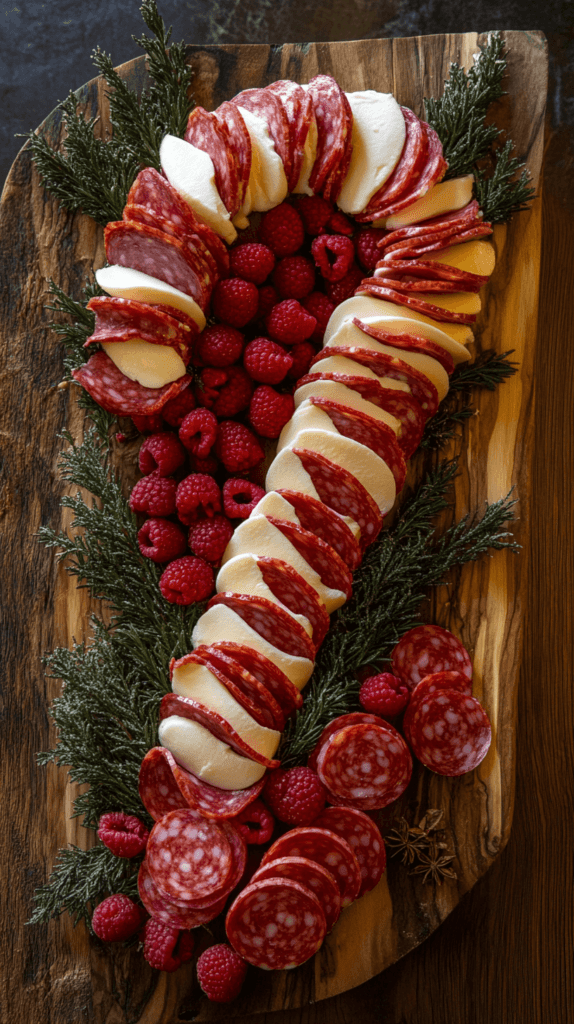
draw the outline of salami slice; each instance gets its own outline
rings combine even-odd
[[[273,663],[262,654],[247,646],[228,641],[220,641],[209,646],[206,650],[221,652],[235,661],[243,669],[247,669],[269,692],[275,699],[280,706],[286,717],[303,704],[303,698],[300,692],[286,675]]]
[[[416,259],[426,256],[430,253],[437,251],[478,238],[490,235],[493,230],[491,225],[486,223],[480,223],[475,226],[455,233],[442,233],[437,236],[423,236],[408,242],[399,242],[385,250],[384,259],[390,261],[394,259]]]
[[[476,322],[477,315],[457,312],[445,309],[427,301],[399,291],[382,283],[380,278],[367,278],[362,281],[355,294],[364,294],[405,306],[429,317],[438,322],[472,324]]]
[[[374,220],[386,218],[410,206],[428,192],[430,188],[441,180],[449,166],[443,156],[442,145],[436,132],[425,122],[421,122],[427,135],[427,159],[419,175],[412,184],[410,189],[388,203],[383,202],[376,211],[371,210],[369,219]]]
[[[345,180],[351,162],[353,147],[352,139],[353,117],[352,110],[346,94],[342,91],[341,96],[344,110],[346,125],[346,132],[345,147],[339,161],[334,165],[323,186],[322,191],[323,196],[328,202],[336,203]]]
[[[270,970],[282,970],[298,966],[310,958],[320,948],[327,930],[325,916],[318,899],[308,888],[288,878],[272,878],[253,882],[240,892],[228,912],[226,919],[226,930],[229,941],[238,954],[254,966]]]
[[[191,296],[204,312],[208,304],[213,284],[204,261],[192,254],[184,242],[172,235],[138,222],[117,221],[108,223],[103,231],[108,262],[143,272],[164,282]]]
[[[369,401],[393,415],[400,422],[401,426],[397,439],[406,460],[412,455],[419,445],[427,418],[416,400],[412,395],[389,388],[383,388],[380,382],[359,376],[321,371],[319,363],[317,368],[320,372],[308,374],[299,381],[299,386],[323,379],[331,380],[341,383],[360,394],[365,400]]]
[[[347,841],[328,829],[311,826],[305,826],[292,829],[277,839],[263,857],[262,866],[283,857],[303,857],[316,861],[332,873],[340,889],[342,907],[347,906],[356,899],[361,887],[361,871],[355,855]]]
[[[450,353],[436,342],[416,335],[408,334],[395,334],[364,322],[357,318],[353,318],[353,324],[359,328],[363,333],[384,344],[406,351],[413,351],[428,355],[437,360],[450,376],[454,370],[454,361]]]
[[[436,387],[424,374],[397,357],[392,357],[387,354],[352,346],[348,347],[330,346],[319,352],[311,364],[313,369],[319,369],[322,361],[336,355],[342,356],[368,368],[374,372],[380,377],[389,377],[407,384],[412,394],[427,418],[434,415],[438,408],[438,393]]]
[[[309,185],[314,193],[321,192],[342,154],[346,154],[349,125],[347,109],[343,97],[343,93],[335,79],[327,75],[317,75],[310,82],[307,90],[312,99],[314,112],[317,124],[317,145],[316,158],[309,179]]]
[[[229,593],[216,594],[209,602],[208,609],[221,604],[230,608],[257,633],[279,650],[295,657],[306,658],[314,662],[315,651],[313,643],[301,625],[277,605],[267,599],[248,595]]]
[[[174,775],[175,760],[169,751],[160,747],[153,747],[143,758],[139,773],[139,794],[145,808],[155,821],[159,821],[171,811],[187,807],[188,803],[182,794]]]
[[[200,106],[196,106],[189,115],[186,131],[184,136],[185,140],[196,148],[208,154],[214,164],[216,188],[227,210],[232,217],[236,214],[239,208],[238,197],[238,171],[229,142],[227,131],[221,126],[216,117]]]
[[[197,325],[191,328],[189,324],[170,314],[163,308],[134,300],[107,296],[96,296],[89,301],[87,308],[94,312],[96,318],[94,332],[86,341],[85,347],[95,344],[118,343],[133,339],[142,340],[152,344],[166,345],[175,348],[186,365],[190,361],[193,344],[199,332]]]
[[[309,756],[308,761],[308,766],[316,773],[318,756],[333,736],[342,729],[349,725],[360,724],[372,724],[385,728],[394,735],[399,735],[397,731],[391,723],[379,716],[363,712],[352,712],[345,715],[338,716],[329,723],[323,730],[315,747]]]
[[[239,814],[251,803],[258,798],[265,783],[265,776],[248,788],[236,790],[223,790],[207,783],[176,763],[173,770],[175,779],[186,801],[188,806],[195,808],[206,818],[222,821],[235,817]]]
[[[275,859],[261,866],[252,877],[251,881],[255,882],[269,878],[288,878],[306,887],[313,892],[319,901],[325,915],[327,932],[331,930],[340,915],[341,909],[341,898],[339,888],[333,874],[320,864],[315,861],[305,857],[298,857],[293,856]]]
[[[455,689],[472,697],[472,683],[465,674],[459,671],[440,671],[424,677],[415,687],[410,696],[410,703],[414,704],[436,690],[447,689]]]
[[[391,733],[386,727],[369,723],[357,723],[346,726],[335,733],[323,747],[317,758],[317,774],[326,787],[343,803],[362,810],[370,810],[383,808],[401,796],[410,781],[412,770],[412,760],[406,744],[400,735]]]
[[[83,366],[71,372],[73,377],[104,410],[119,416],[148,416],[161,411],[166,402],[180,394],[193,380],[187,373],[177,380],[160,388],[148,388],[129,378],[122,373],[108,355],[103,351],[97,351]]]
[[[181,929],[192,929],[208,923],[215,919],[224,909],[227,899],[227,894],[204,909],[184,908],[168,900],[160,894],[152,878],[145,860],[141,864],[138,876],[138,891],[143,904],[151,917],[170,927],[175,927]]]
[[[446,629],[432,624],[425,624],[413,628],[400,638],[391,655],[392,670],[411,691],[428,674],[445,671],[459,671],[471,682],[473,672],[470,657],[459,639]]]
[[[182,231],[176,232],[171,223],[166,221],[147,207],[134,204],[129,204],[124,207],[123,220],[131,222],[137,222],[171,235],[180,240],[187,248],[192,256],[200,258],[205,265],[213,285],[221,277],[221,271],[216,260],[200,237],[196,234],[190,235]]]
[[[318,453],[294,446],[293,451],[308,474],[322,502],[340,515],[349,516],[360,526],[361,533],[359,542],[362,550],[376,539],[382,526],[382,516],[378,507],[363,485],[349,472]]]
[[[386,279],[400,281],[403,286],[411,289],[432,290],[433,285],[437,285],[436,290],[467,291],[478,292],[482,286],[488,282],[488,275],[479,275],[461,269],[437,262],[421,260],[397,260],[390,261],[382,260],[378,262],[375,277],[379,276],[379,270]],[[422,278],[421,283],[414,279]]]
[[[288,119],[282,102],[274,92],[264,88],[255,88],[242,91],[231,100],[232,103],[249,111],[263,119],[266,124],[275,148],[283,163],[286,177],[289,182],[292,171],[292,156],[290,142],[290,131]]]
[[[389,466],[395,480],[397,495],[402,490],[406,475],[406,463],[395,434],[389,426],[361,412],[324,398],[310,398],[311,403],[326,412],[339,433],[352,439],[371,449]]]
[[[304,148],[308,133],[314,117],[312,96],[298,84],[289,80],[279,80],[267,86],[266,90],[274,93],[282,103],[289,127],[289,131],[291,158],[291,170],[288,179],[288,187],[289,193],[293,191],[299,179],[304,156]]]
[[[378,883],[386,868],[386,854],[384,842],[379,829],[374,821],[364,812],[354,808],[338,806],[325,808],[314,822],[315,826],[331,830],[346,840],[353,850],[360,866],[362,880],[359,897],[372,890]]]
[[[209,670],[226,688],[234,698],[260,725],[279,731],[284,729],[285,717],[280,706],[265,687],[250,673],[231,658],[214,648],[202,646],[172,664],[173,668],[192,662],[206,666]]]
[[[233,852],[227,836],[218,823],[207,819],[195,809],[190,807],[170,812],[157,822],[151,831],[146,850],[146,856],[149,872],[160,894],[171,900],[190,900],[212,896],[217,899],[233,873]]]
[[[477,699],[453,689],[437,691],[416,702],[405,728],[405,735],[415,755],[424,765],[437,774],[448,776],[458,776],[475,769],[485,757],[491,742],[491,726],[487,715]]]
[[[467,205],[459,210],[449,212],[427,220],[395,229],[382,236],[377,243],[378,248],[384,250],[400,241],[408,241],[420,236],[435,235],[444,232],[448,234],[468,228],[482,222],[482,215],[477,200],[472,200]]]
[[[243,204],[249,181],[251,168],[252,156],[251,140],[244,120],[236,105],[231,102],[225,101],[214,111],[214,115],[226,132],[230,149],[233,153],[236,161],[238,172],[238,200],[240,208]]]
[[[401,196],[418,177],[426,160],[427,148],[427,134],[424,124],[409,108],[400,107],[405,121],[406,137],[401,156],[394,170],[381,187],[372,197],[363,213],[355,219],[362,221],[375,220],[377,209],[388,204]]]
[[[332,546],[352,572],[359,566],[362,557],[360,548],[353,534],[345,521],[329,507],[312,497],[295,491],[280,489],[278,493],[294,508],[301,526]]]
[[[287,538],[305,560],[318,575],[325,586],[331,589],[340,591],[346,595],[346,601],[350,598],[352,591],[352,573],[331,545],[321,539],[313,533],[294,523],[268,515],[266,518]]]
[[[277,768],[280,762],[275,759],[268,758],[251,747],[223,717],[211,709],[189,698],[173,693],[164,695],[160,704],[160,720],[176,715],[197,722],[209,731],[212,735],[244,757],[270,768]]]
[[[266,556],[255,556],[256,560],[264,581],[276,598],[292,612],[306,616],[313,628],[312,639],[316,651],[321,644],[328,630],[330,621],[328,613],[313,587],[290,565],[284,561]]]

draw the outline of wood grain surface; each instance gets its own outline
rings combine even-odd
[[[44,928],[24,929],[33,888],[43,882],[59,846],[83,840],[81,827],[68,819],[72,795],[62,772],[34,768],[34,752],[52,744],[45,707],[57,688],[42,677],[39,661],[42,651],[81,636],[88,622],[86,597],[30,538],[42,522],[57,522],[56,435],[65,423],[79,436],[82,424],[68,395],[53,389],[61,373],[60,355],[46,328],[46,279],[51,276],[76,295],[92,266],[102,263],[101,233],[87,218],[64,216],[39,188],[26,151],[14,165],[2,202],[4,323],[2,351],[5,557],[3,566],[7,681],[5,693],[3,862],[9,873],[10,898],[3,903],[3,926],[17,937],[4,971],[5,1019],[10,1024],[31,1015],[38,1021],[164,1022],[231,1018],[230,1010],[198,1001],[191,970],[168,976],[147,971],[138,953],[119,956],[92,944],[64,919]],[[410,807],[445,806],[456,847],[459,882],[434,893],[393,866],[379,890],[350,909],[314,964],[278,978],[258,975],[232,1009],[233,1019],[286,1022],[356,1020],[357,998],[368,1020],[472,1020],[470,996],[467,1015],[432,1015],[417,1016],[417,1001],[400,965],[394,968],[394,1001],[381,1009],[379,999],[391,971],[337,1000],[331,997],[365,981],[421,942],[451,911],[508,842],[512,817],[516,686],[521,628],[528,605],[531,621],[548,621],[548,609],[541,606],[536,546],[527,585],[528,556],[516,560],[502,554],[462,575],[434,606],[433,617],[457,630],[474,651],[481,695],[494,719],[496,739],[492,754],[471,780],[419,779],[410,795]],[[543,356],[535,343],[541,208],[539,201],[532,212],[515,219],[507,235],[497,232],[500,261],[488,291],[488,308],[482,320],[481,346],[516,350],[522,372],[498,395],[486,397],[464,440],[464,470],[457,489],[456,515],[485,499],[496,500],[516,482],[521,503],[519,534],[528,551],[532,527],[541,529],[538,483],[551,471],[551,458],[531,469],[530,454],[536,450],[532,396],[534,378],[547,384],[541,422],[550,423],[552,385],[563,395],[573,379],[559,371],[545,331]],[[439,94],[450,59],[469,64],[478,39],[476,35],[308,46],[191,48],[197,100],[209,108],[243,88],[287,76],[306,81],[318,70],[332,72],[344,88],[387,88],[421,114],[423,95]],[[541,162],[546,53],[539,34],[509,33],[511,56],[508,99],[501,105],[502,118],[537,178]],[[83,90],[87,110],[101,113],[100,131],[105,131],[107,110],[98,80]],[[534,645],[527,630],[527,659],[519,663],[527,679],[532,660],[540,665],[541,644]],[[495,940],[496,908],[488,903],[478,916]],[[473,944],[459,925],[460,938],[447,953],[451,965],[459,944],[469,955]],[[554,446],[557,465],[564,466],[568,433],[561,433]],[[439,977],[427,978],[437,994],[437,1014],[446,994]],[[121,69],[132,80],[143,77],[142,60]],[[564,525],[557,515],[549,546],[559,546]],[[477,937],[477,913],[462,918],[470,936]],[[495,1016],[491,1019],[536,1021],[543,1016]],[[483,967],[491,963],[490,944],[483,940]],[[60,126],[55,115],[48,122],[56,140]],[[543,815],[540,786],[534,811]],[[569,597],[551,607],[561,615]],[[519,797],[530,806],[529,794],[519,788]],[[560,307],[551,308],[555,327]],[[526,499],[535,494],[531,514]]]

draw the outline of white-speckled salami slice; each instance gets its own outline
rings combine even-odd
[[[269,849],[262,860],[262,865],[283,857],[306,857],[320,864],[333,874],[340,890],[342,906],[347,906],[356,899],[361,887],[361,871],[356,857],[347,841],[329,829],[312,826],[296,827],[277,839]]]
[[[283,163],[286,177],[288,182],[291,176],[292,158],[289,123],[283,104],[278,96],[266,88],[253,88],[242,91],[231,100],[232,103],[249,111],[263,120],[266,124],[275,149]]]
[[[292,856],[279,858],[262,865],[252,877],[251,882],[271,878],[288,878],[305,886],[312,891],[319,901],[324,912],[326,920],[327,931],[331,930],[340,915],[341,909],[341,898],[339,888],[331,871],[309,858]]]
[[[273,663],[259,652],[250,647],[229,641],[218,641],[204,650],[221,652],[236,661],[240,667],[245,669],[268,690],[280,706],[286,717],[303,704],[303,697],[288,677]]]
[[[472,679],[472,663],[469,655],[460,640],[447,630],[434,624],[423,624],[410,630],[400,638],[391,655],[392,670],[411,691],[427,675],[444,671],[460,671],[470,682]]]
[[[353,324],[366,334],[377,341],[400,350],[418,352],[436,359],[450,376],[454,370],[454,361],[452,355],[440,345],[433,341],[413,334],[404,333],[396,334],[366,323],[357,318],[353,318]]]
[[[312,640],[316,650],[320,646],[328,630],[330,621],[328,612],[314,589],[293,567],[283,560],[264,556],[254,556],[264,582],[276,598],[293,613],[306,616],[312,628]]]
[[[323,730],[316,745],[312,751],[308,758],[308,765],[313,771],[317,771],[317,759],[320,752],[334,734],[349,725],[360,723],[374,724],[388,729],[388,731],[395,735],[399,735],[394,726],[389,722],[379,716],[365,712],[353,712],[339,716],[331,720]]]
[[[232,848],[224,831],[216,821],[206,819],[199,811],[189,807],[172,811],[157,822],[150,834],[146,850],[146,857],[150,874],[159,892],[171,901],[203,899],[212,895],[217,899],[231,877],[234,864]]]
[[[198,723],[206,729],[214,737],[230,747],[240,755],[269,768],[276,768],[279,764],[278,760],[268,758],[250,746],[222,715],[194,700],[174,693],[167,693],[162,699],[160,705],[160,721],[173,716],[178,716]]]
[[[282,103],[289,126],[290,147],[292,160],[290,173],[288,177],[288,187],[289,193],[293,191],[299,179],[304,156],[305,142],[314,117],[312,97],[298,84],[289,80],[279,80],[267,86],[266,90],[274,93]]]
[[[423,123],[409,108],[400,107],[405,121],[406,137],[400,159],[391,175],[370,199],[365,211],[357,216],[357,220],[367,222],[376,219],[376,211],[384,205],[388,204],[403,195],[414,181],[418,178],[426,159],[427,143],[427,135]]]
[[[442,689],[455,689],[472,697],[472,681],[463,673],[459,671],[439,671],[424,677],[415,687],[411,692],[409,706],[413,705],[418,701],[435,692]]]
[[[278,493],[294,508],[301,526],[329,544],[333,547],[352,572],[361,564],[362,555],[361,550],[351,530],[342,517],[322,502],[311,496],[295,491],[279,489]]]
[[[349,120],[343,92],[335,79],[328,75],[319,74],[310,80],[308,87],[308,92],[312,98],[317,127],[317,154],[309,179],[309,185],[314,193],[321,192],[337,163],[346,153],[349,128]]]
[[[350,598],[352,591],[352,573],[331,545],[310,531],[290,521],[276,518],[268,515],[266,518],[284,535],[319,576],[324,586],[340,591],[346,595],[346,600]]]
[[[370,891],[377,885],[385,870],[386,864],[386,854],[384,842],[379,829],[375,822],[363,811],[348,806],[326,807],[315,820],[313,824],[319,827],[329,829],[344,838],[352,848],[359,863],[362,880],[359,897]]]
[[[229,141],[227,133],[213,113],[208,113],[202,106],[197,106],[190,112],[184,139],[198,149],[208,154],[214,165],[216,188],[230,216],[234,216],[239,209],[238,194],[238,170]]]
[[[397,380],[408,385],[411,393],[418,402],[427,419],[437,412],[439,402],[437,388],[424,374],[408,364],[397,356],[393,356],[370,349],[364,349],[359,346],[330,346],[320,351],[314,359],[311,365],[314,372],[320,371],[322,361],[335,356],[341,356],[368,368],[382,378],[387,377]]]
[[[411,183],[408,190],[404,191],[397,197],[388,202],[383,201],[375,211],[371,205],[369,219],[376,220],[386,218],[410,206],[428,192],[430,188],[441,180],[449,166],[443,155],[442,145],[436,132],[425,122],[420,123],[426,133],[426,161],[417,177],[409,179]]]
[[[359,481],[347,470],[316,452],[294,446],[293,451],[310,477],[321,501],[341,516],[348,516],[358,524],[361,530],[359,542],[362,550],[375,541],[381,529],[383,520],[380,510],[371,496]]]
[[[412,761],[407,745],[398,733],[393,734],[385,727],[368,723],[355,723],[336,732],[322,748],[317,758],[317,774],[328,790],[344,804],[362,810],[373,810],[385,807],[402,795],[410,780],[412,772]]]
[[[223,592],[214,596],[208,604],[208,608],[222,604],[230,608],[248,624],[253,630],[278,649],[294,657],[304,658],[314,661],[315,649],[313,643],[301,624],[279,606],[265,598],[235,593]]]
[[[139,794],[145,808],[155,821],[159,821],[169,812],[189,806],[176,781],[173,772],[175,761],[170,753],[161,747],[155,747],[147,752],[140,767],[139,778]]]
[[[395,433],[388,425],[364,413],[323,397],[311,397],[310,402],[326,413],[339,433],[369,448],[383,460],[392,472],[398,495],[402,490],[406,475],[406,463]]]
[[[186,365],[190,360],[194,343],[199,333],[199,329],[193,321],[186,322],[167,311],[167,307],[160,307],[135,300],[108,296],[95,296],[89,302],[87,308],[95,314],[95,324],[93,334],[86,340],[84,348],[93,344],[120,343],[130,340],[142,340],[152,344],[164,345],[174,347]]]
[[[380,277],[364,278],[354,294],[364,294],[412,309],[438,322],[465,324],[474,324],[477,318],[477,313],[468,313],[454,312],[402,291],[396,289],[393,282],[388,283]]]
[[[272,878],[253,882],[240,892],[228,912],[226,919],[226,930],[229,941],[238,954],[252,965],[269,970],[279,970],[293,968],[307,961],[321,946],[327,930],[325,915],[319,901],[309,888],[287,878]]]
[[[250,136],[241,113],[233,102],[225,101],[214,111],[214,115],[225,132],[230,150],[233,154],[238,170],[238,193],[239,209],[243,204],[249,181],[252,159],[252,149]]]
[[[415,755],[424,765],[437,774],[448,776],[458,776],[473,770],[485,757],[491,742],[491,726],[486,712],[475,698],[453,689],[436,691],[416,702],[412,712],[405,724],[405,735]]]
[[[158,890],[152,878],[146,861],[144,860],[141,865],[138,875],[138,891],[143,904],[150,916],[168,926],[183,929],[191,929],[210,922],[222,912],[227,900],[227,894],[203,909],[185,908],[167,900]]]
[[[118,416],[149,416],[160,411],[169,400],[178,396],[193,380],[187,373],[177,380],[160,388],[148,388],[124,375],[104,351],[98,351],[92,355],[88,361],[77,369],[72,371],[72,376],[91,396],[102,408]]]

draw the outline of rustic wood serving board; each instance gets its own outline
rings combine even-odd
[[[443,807],[459,880],[433,890],[392,861],[378,888],[347,910],[315,959],[298,970],[275,975],[254,972],[233,1008],[208,1004],[198,993],[192,966],[169,976],[150,971],[137,951],[123,955],[90,943],[83,929],[73,930],[66,917],[45,927],[25,928],[34,888],[45,881],[59,846],[86,843],[86,832],[69,817],[74,792],[61,771],[35,768],[35,752],[54,745],[46,709],[58,686],[44,679],[39,659],[44,651],[87,636],[89,602],[73,581],[32,538],[41,523],[58,524],[61,488],[56,471],[59,432],[65,427],[80,437],[83,422],[70,392],[57,391],[62,357],[46,326],[49,277],[77,296],[87,275],[104,261],[102,233],[87,217],[66,215],[40,186],[26,147],[13,165],[0,205],[0,276],[3,298],[1,362],[3,467],[2,511],[6,541],[2,558],[7,679],[4,701],[2,865],[9,865],[10,883],[1,909],[5,1024],[81,1021],[152,1024],[221,1019],[304,1005],[341,993],[369,979],[419,944],[440,924],[504,848],[511,827],[514,789],[514,726],[527,559],[502,552],[468,567],[433,597],[428,616],[459,634],[475,658],[475,691],[490,713],[494,737],[491,751],[475,774],[452,781],[420,770],[408,792],[404,808],[413,820],[428,807]],[[539,202],[515,219],[508,230],[496,229],[497,267],[486,291],[475,349],[514,350],[521,371],[493,395],[484,393],[457,449],[461,455],[453,512],[457,517],[516,488],[518,507],[517,539],[527,548],[530,455],[534,416],[534,361],[541,226]],[[210,109],[242,89],[286,77],[305,82],[318,72],[332,73],[344,89],[386,89],[421,115],[423,96],[440,95],[451,60],[470,66],[480,38],[472,34],[310,45],[189,47],[197,102]],[[541,33],[508,32],[509,74],[496,121],[510,133],[536,184],[540,178],[546,83],[546,49]],[[108,108],[99,78],[78,93],[88,115],[99,114],[102,135],[108,130]],[[145,84],[145,63],[142,57],[119,69],[130,83]],[[61,117],[55,111],[42,126],[55,143],[60,139]],[[127,480],[133,471],[136,451],[122,448]],[[420,455],[412,468],[413,477],[426,467]]]

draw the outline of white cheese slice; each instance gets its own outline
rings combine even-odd
[[[280,733],[259,724],[235,699],[221,682],[206,666],[192,662],[175,667],[172,679],[172,690],[178,695],[195,701],[219,714],[239,735],[251,748],[267,758],[273,757],[280,741]]]
[[[309,185],[309,178],[315,162],[316,157],[318,136],[316,120],[313,114],[305,141],[303,159],[298,180],[293,192],[299,194],[313,195],[313,192]]]
[[[312,674],[314,663],[306,658],[287,654],[268,642],[254,630],[233,610],[225,605],[214,605],[200,617],[192,633],[192,641],[195,649],[203,644],[209,645],[223,639],[253,648],[271,661],[301,690]]]
[[[364,332],[350,321],[345,321],[338,330],[329,340],[326,347],[359,347],[401,359],[405,363],[422,373],[435,385],[440,402],[445,398],[449,388],[449,377],[443,366],[433,357],[421,352],[412,352],[379,342]],[[365,322],[377,327],[385,328],[381,318],[365,318]]]
[[[302,525],[293,506],[280,494],[275,491],[268,491],[255,508],[254,512],[279,519],[283,519],[298,525]],[[357,523],[348,516],[339,516],[348,527],[357,541],[360,536],[360,529]],[[297,490],[297,488],[292,488],[288,485],[284,485],[284,489],[289,490]],[[308,494],[310,492],[307,491],[302,493]],[[315,493],[311,496],[315,497]]]
[[[405,333],[416,334],[440,345],[451,354],[456,364],[471,358],[461,341],[449,334],[429,318],[387,301],[365,294],[354,296],[340,304],[335,310],[329,320],[325,331],[323,345],[327,344],[330,338],[339,328],[344,321],[356,318],[363,320],[385,318],[384,329],[395,334]],[[469,330],[470,339],[472,341],[472,334]]]
[[[388,377],[379,377],[374,371],[363,365],[350,359],[338,354],[328,357],[328,347],[325,351],[325,357],[313,368],[315,372],[334,373],[340,373],[346,375],[359,376],[378,381],[384,389],[402,391],[410,394],[410,386],[404,382]]]
[[[390,231],[461,209],[471,201],[473,188],[474,176],[471,174],[436,184],[424,195],[410,206],[383,220],[374,222],[376,226],[383,226]]]
[[[160,724],[158,731],[160,744],[171,752],[178,764],[211,785],[224,790],[246,789],[261,779],[265,771],[265,767],[239,754],[226,744],[212,735],[205,727],[194,721],[176,715],[165,718]]]
[[[180,378],[186,373],[186,367],[180,355],[173,347],[166,345],[156,345],[140,339],[133,339],[122,342],[102,343],[103,349],[122,373],[130,379],[148,388],[159,388]]]
[[[314,405],[310,400],[306,400],[296,409],[291,419],[283,428],[278,441],[277,452],[295,442],[298,434],[303,430],[326,430],[338,435],[343,436],[329,415],[322,407]]]
[[[117,265],[111,265],[96,271],[95,275],[98,285],[111,296],[134,300],[152,304],[165,304],[185,313],[195,321],[202,332],[206,325],[206,318],[202,310],[193,298],[170,285],[142,272]]]
[[[432,262],[444,264],[467,272],[489,277],[495,268],[496,256],[494,247],[490,242],[483,239],[475,239],[467,242],[461,243],[429,254],[425,258]]]
[[[401,426],[399,420],[372,402],[363,398],[358,392],[343,384],[332,380],[319,380],[299,387],[294,394],[295,408],[313,397],[326,399],[362,413],[390,427],[397,436]]]
[[[290,565],[313,587],[330,614],[345,602],[346,596],[342,591],[326,586],[322,581],[318,573],[314,570],[286,536],[259,511],[259,505],[257,510],[246,520],[237,527],[223,555],[223,565],[237,556],[248,553],[278,558]],[[291,489],[300,489],[283,483]]]
[[[255,554],[251,553],[246,553],[229,559],[220,569],[216,581],[216,589],[217,593],[230,592],[254,596],[263,598],[280,607],[304,628],[308,635],[312,637],[313,631],[310,621],[305,615],[293,612],[275,596],[273,592],[265,582],[261,570],[258,565]]]
[[[363,211],[374,194],[386,181],[399,161],[406,138],[405,122],[399,105],[393,95],[372,90],[346,93],[353,115],[352,141],[353,145],[351,160],[338,201],[339,207],[346,213],[353,215]]]
[[[202,219],[221,237],[230,245],[237,236],[229,215],[216,187],[214,165],[208,154],[182,139],[166,134],[160,145],[160,160],[162,168],[169,182],[194,211]]]
[[[438,322],[427,315],[411,309],[386,300],[378,299],[365,293],[355,296],[355,298],[369,299],[380,304],[378,308],[378,314],[392,317],[403,316],[405,320],[416,323],[418,329],[418,324],[424,324],[433,327],[449,337],[460,345],[467,345],[475,340],[470,325],[444,322]],[[361,316],[355,312],[354,316]],[[410,326],[409,331],[414,330]],[[372,314],[376,315],[374,309]]]
[[[276,150],[266,122],[263,118],[244,108],[238,107],[244,120],[250,137],[252,158],[249,181],[243,206],[233,221],[240,226],[245,226],[246,217],[253,211],[264,212],[280,204],[286,198],[288,187],[283,162]]]

